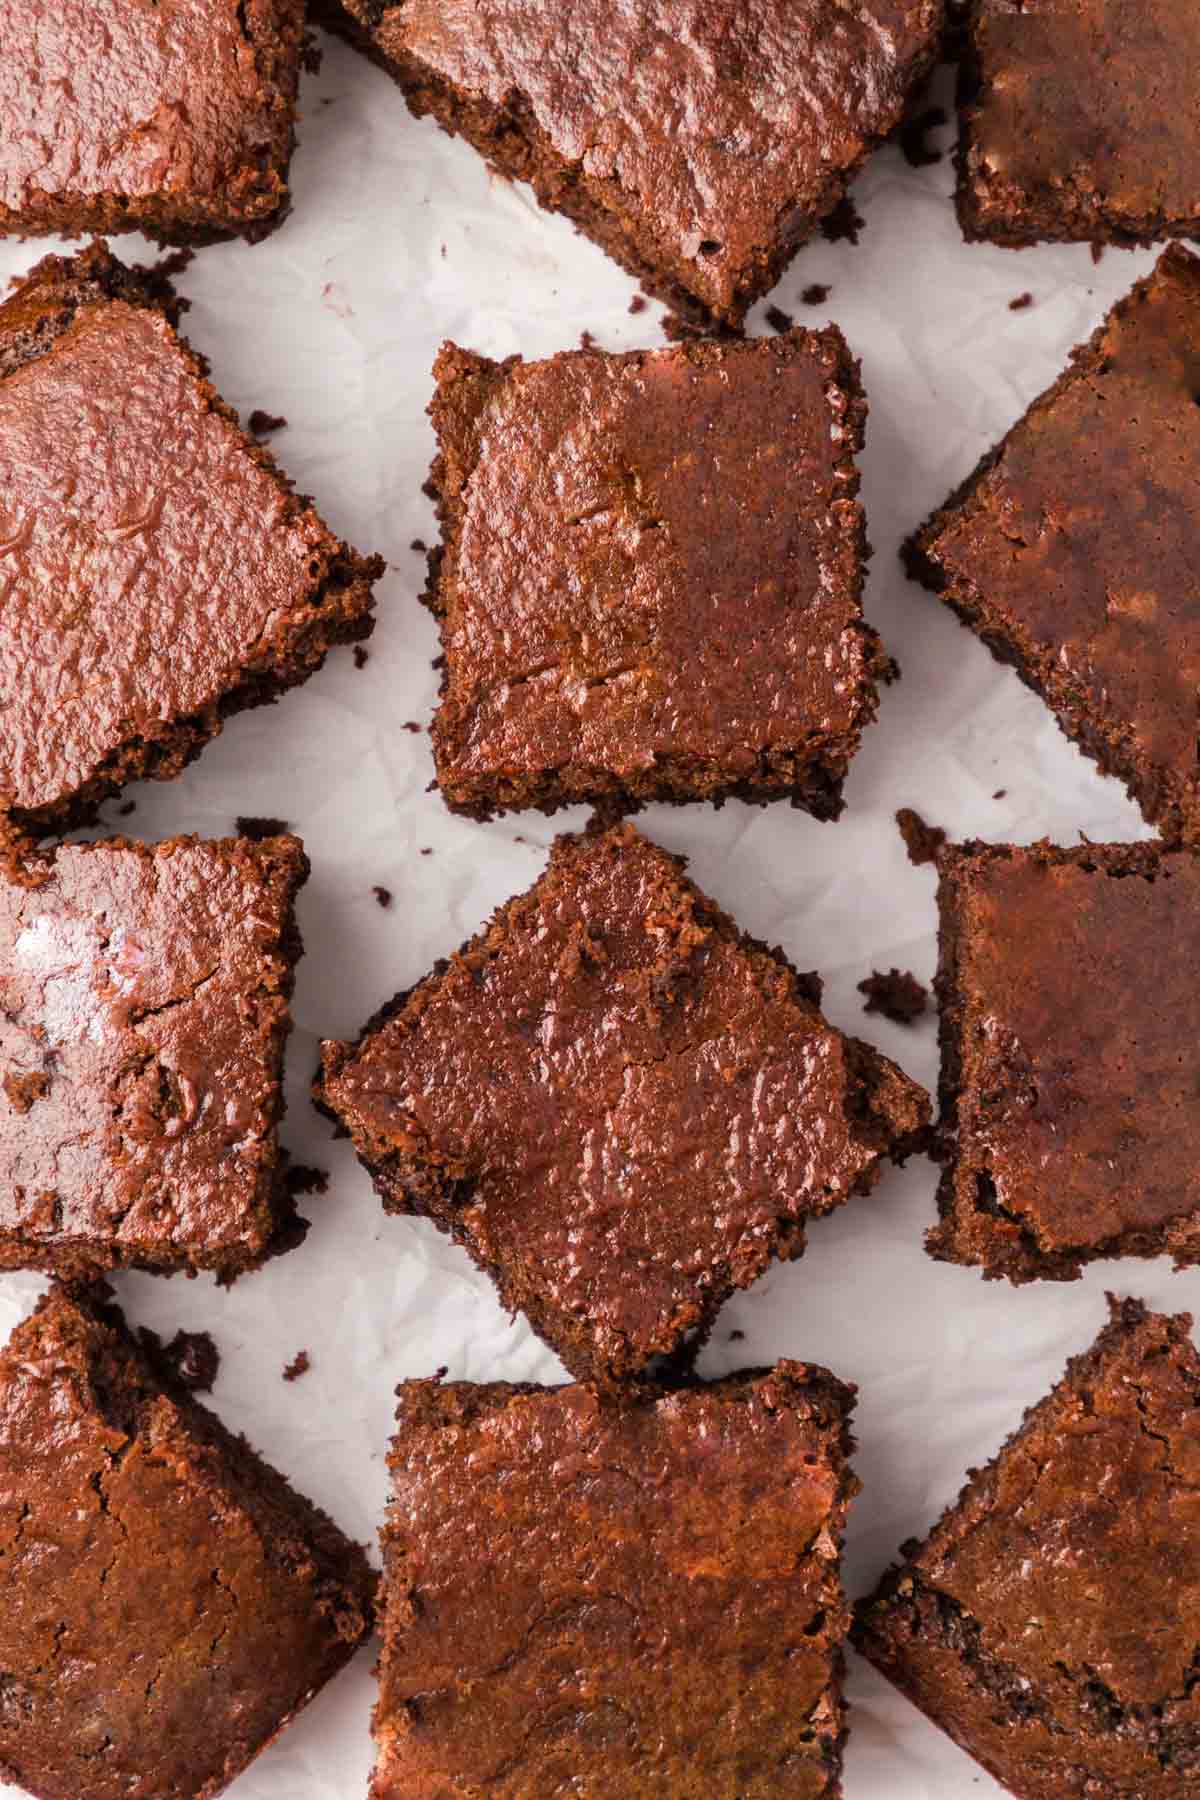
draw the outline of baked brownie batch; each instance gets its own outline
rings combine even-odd
[[[542,877],[347,1042],[325,1042],[314,1101],[350,1137],[388,1213],[429,1217],[478,1263],[574,1377],[559,1388],[424,1379],[400,1384],[381,1580],[333,1523],[200,1405],[153,1336],[126,1328],[105,1278],[127,1268],[237,1278],[304,1241],[278,1125],[306,850],[292,833],[62,843],[133,779],[175,777],[238,709],[275,699],[371,628],[381,560],[342,543],[213,388],[166,268],[129,268],[103,244],[42,259],[0,308],[0,1264],[54,1278],[0,1357],[0,1774],[46,1800],[217,1796],[380,1626],[374,1800],[763,1800],[841,1795],[846,1638],[1021,1800],[1176,1800],[1200,1786],[1200,1365],[1189,1321],[1116,1300],[1102,1335],[853,1616],[840,1580],[855,1391],[818,1366],[791,1361],[703,1382],[693,1364],[725,1300],[804,1248],[806,1222],[871,1191],[887,1161],[930,1150],[943,1167],[929,1254],[1015,1283],[1071,1279],[1098,1257],[1200,1258],[1200,1187],[1187,1143],[1200,1118],[1192,1045],[1200,1024],[1200,260],[1175,242],[905,550],[907,566],[1042,697],[1069,736],[1130,788],[1158,843],[945,846],[939,851],[941,1107],[884,1055],[825,1020],[819,979],[751,937],[624,815],[649,802],[781,801],[836,821],[849,765],[896,669],[861,610],[867,541],[856,463],[868,410],[856,360],[836,326],[745,339],[743,319],[895,127],[947,42],[960,54],[959,218],[968,239],[1147,243],[1200,234],[1200,143],[1193,128],[1200,18],[1178,0],[976,0],[947,20],[941,0],[318,1],[313,13],[393,74],[405,98],[578,225],[681,316],[673,348],[494,361],[447,343],[432,370],[438,546],[425,597],[442,633],[435,780],[447,807],[473,820],[588,801],[592,824],[557,839]],[[63,0],[0,10],[0,233],[143,231],[166,245],[261,237],[284,220],[301,72],[313,55],[303,0]]]

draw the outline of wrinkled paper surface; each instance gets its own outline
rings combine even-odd
[[[293,217],[265,244],[206,247],[178,283],[193,304],[184,325],[233,405],[287,415],[288,428],[270,441],[284,466],[343,535],[389,560],[367,666],[342,649],[301,692],[235,720],[179,781],[130,788],[137,810],[117,827],[145,837],[231,832],[236,814],[281,815],[303,835],[314,865],[299,911],[307,952],[298,972],[285,1139],[297,1159],[329,1169],[330,1191],[305,1202],[314,1224],[305,1246],[224,1292],[207,1279],[119,1277],[114,1284],[133,1324],[210,1329],[224,1358],[211,1405],[356,1536],[373,1540],[386,1498],[385,1457],[396,1381],[447,1365],[452,1378],[560,1380],[563,1371],[522,1320],[504,1317],[487,1280],[429,1225],[384,1217],[365,1176],[306,1100],[321,1035],[352,1035],[383,1000],[414,981],[540,871],[554,829],[578,827],[585,812],[478,824],[452,819],[428,787],[436,630],[417,600],[426,565],[409,544],[435,535],[422,485],[431,456],[429,365],[446,337],[489,354],[538,356],[574,346],[585,329],[606,349],[661,345],[660,305],[629,315],[634,283],[568,226],[489,173],[470,149],[409,117],[397,89],[360,57],[326,40],[322,72],[305,80]],[[934,874],[908,865],[892,814],[910,804],[957,836],[1063,841],[1147,836],[1136,810],[1063,739],[1043,705],[899,569],[896,546],[1018,415],[1153,256],[1109,251],[1097,267],[1085,246],[1013,252],[963,244],[950,203],[950,162],[915,170],[891,147],[875,157],[854,191],[866,223],[858,247],[819,239],[802,252],[771,299],[806,324],[837,320],[861,360],[871,409],[862,471],[873,558],[866,609],[904,669],[852,770],[843,820],[823,825],[785,807],[650,808],[641,821],[748,930],[825,975],[828,1016],[874,1042],[932,1088],[937,1073],[933,1016],[906,1030],[863,1012],[857,981],[894,964],[929,980],[935,965]],[[934,1168],[919,1159],[811,1230],[808,1254],[729,1303],[702,1362],[709,1375],[786,1355],[820,1362],[860,1385],[858,1469],[866,1486],[851,1516],[847,1576],[855,1595],[870,1585],[904,1538],[922,1531],[1103,1323],[1109,1286],[1171,1309],[1200,1308],[1200,1274],[1174,1275],[1166,1263],[1094,1266],[1080,1283],[1012,1288],[927,1259],[921,1235],[934,1216]],[[845,1776],[848,1800],[980,1800],[1001,1790],[851,1654],[852,1729]],[[370,1768],[371,1652],[366,1652],[232,1788],[238,1800],[333,1800],[364,1795]],[[0,1276],[0,1331],[6,1334],[42,1287],[36,1277]],[[0,243],[0,278],[25,271],[48,245]],[[280,1372],[303,1346],[312,1371],[290,1386]],[[800,304],[808,283],[831,284],[827,305]],[[137,238],[114,245],[135,261],[153,253]],[[374,883],[395,894],[387,911],[371,895]]]

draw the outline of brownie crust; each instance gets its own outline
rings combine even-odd
[[[45,257],[0,309],[0,486],[8,599],[0,632],[0,840],[59,832],[94,821],[98,804],[134,778],[173,778],[236,710],[272,699],[319,668],[330,645],[370,634],[373,583],[383,571],[380,559],[361,557],[330,533],[308,501],[295,493],[267,450],[246,435],[207,381],[207,365],[174,330],[182,304],[161,275],[125,268],[98,243],[72,259]]]
[[[1200,683],[1200,405],[1200,259],[1174,244],[1072,357],[1066,371],[904,548],[910,574],[939,595],[1050,707],[1063,730],[1105,773],[1119,776],[1149,822],[1170,842],[1200,842],[1200,778],[1197,773],[1195,695]]]
[[[277,227],[290,211],[288,172],[295,139],[296,100],[301,65],[313,54],[307,43],[304,0],[156,0],[152,8],[136,0],[3,0],[0,11],[0,235],[115,233],[138,230],[163,243],[200,244],[237,234],[255,242]]]
[[[413,1800],[419,1795],[517,1800],[567,1791],[651,1800],[837,1800],[844,1735],[841,1646],[849,1620],[838,1569],[847,1506],[859,1486],[849,1468],[851,1391],[821,1369],[786,1361],[771,1371],[735,1375],[712,1385],[600,1398],[593,1389],[403,1383],[390,1466],[394,1493],[384,1530],[383,1649],[374,1730],[380,1752],[370,1800]]]
[[[317,17],[355,42],[399,83],[412,111],[467,139],[502,176],[529,182],[541,206],[565,214],[647,288],[696,321],[738,328],[750,304],[774,285],[797,250],[843,198],[848,182],[871,150],[900,123],[906,100],[936,60],[943,22],[943,0],[865,0],[851,9],[832,0],[636,0],[616,11],[602,0],[490,0],[466,9],[441,0],[318,0]]]
[[[162,1381],[102,1296],[55,1288],[16,1331],[0,1357],[0,1516],[4,1520],[0,1616],[0,1770],[42,1800],[124,1800],[136,1793],[167,1800],[210,1800],[229,1784],[348,1660],[370,1631],[375,1580],[361,1549],[181,1388]]]
[[[1183,1800],[1194,1793],[1200,1766],[1200,1699],[1194,1678],[1200,1627],[1200,1522],[1194,1476],[1200,1461],[1200,1363],[1190,1339],[1191,1318],[1152,1315],[1138,1301],[1112,1302],[1112,1320],[1090,1352],[1072,1361],[1062,1382],[1032,1410],[992,1464],[972,1477],[924,1543],[903,1546],[903,1560],[857,1610],[852,1640],[876,1667],[1019,1800]]]
[[[546,812],[582,800],[633,811],[648,801],[790,800],[822,819],[839,815],[847,767],[879,705],[876,681],[892,668],[860,608],[866,545],[856,463],[867,411],[856,364],[836,326],[743,343],[703,342],[659,352],[571,352],[528,365],[515,357],[500,365],[447,344],[435,364],[437,386],[431,409],[440,448],[432,469],[444,544],[433,553],[426,601],[440,621],[444,662],[442,694],[432,733],[439,787],[450,808],[478,819],[531,806]]]
[[[150,847],[120,839],[68,846],[23,868],[20,880],[0,878],[0,1268],[37,1268],[73,1281],[129,1265],[159,1272],[211,1270],[226,1282],[303,1239],[306,1226],[296,1215],[277,1138],[294,966],[301,950],[293,904],[309,868],[300,840],[290,836],[258,842],[177,838]]]
[[[960,69],[957,209],[965,237],[1018,248],[1046,241],[1090,241],[1136,246],[1175,237],[1200,237],[1200,153],[1194,128],[1194,69],[1200,57],[1200,14],[1173,0],[973,0]]]
[[[923,1145],[930,1110],[925,1092],[870,1046],[834,1031],[818,1012],[819,983],[748,937],[683,876],[681,863],[625,825],[556,841],[547,873],[449,961],[378,1014],[356,1043],[325,1043],[317,1103],[345,1125],[389,1212],[426,1215],[460,1243],[577,1376],[605,1381],[636,1378],[656,1356],[700,1343],[724,1300],[762,1275],[772,1258],[802,1254],[805,1223],[875,1185],[885,1159]]]

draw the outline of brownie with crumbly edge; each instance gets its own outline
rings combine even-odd
[[[1200,862],[1191,851],[1168,852],[1152,844],[1014,847],[971,843],[944,848],[939,859],[941,1082],[939,1223],[928,1236],[932,1255],[1015,1281],[1077,1278],[1084,1264],[1103,1257],[1173,1255],[1179,1267],[1200,1263],[1200,1169],[1189,1147],[1200,1128],[1200,1097],[1188,1048],[1200,1031]]]
[[[866,546],[856,461],[867,411],[856,364],[836,326],[745,342],[691,342],[661,352],[567,352],[540,362],[493,362],[447,344],[437,360],[432,415],[440,443],[432,474],[444,541],[432,559],[427,602],[439,619],[444,657],[441,703],[431,731],[439,786],[449,807],[475,817],[532,806],[548,812],[579,799],[634,810],[646,801],[788,800],[821,818],[839,815],[846,770],[878,703],[876,680],[892,668],[860,609]]]
[[[274,698],[318,669],[330,645],[370,634],[373,584],[384,565],[357,555],[329,531],[307,500],[295,494],[269,452],[245,434],[207,380],[207,366],[175,331],[182,304],[161,274],[126,268],[97,243],[74,258],[45,257],[0,308],[0,532],[6,598],[0,623],[0,838],[58,832],[93,819],[98,804],[133,778],[174,776],[235,710]]]
[[[1062,728],[1105,772],[1122,778],[1145,815],[1170,840],[1200,841],[1200,768],[1197,763],[1196,696],[1200,673],[1200,258],[1171,245],[1152,273],[1118,304],[1060,377],[905,548],[910,572],[932,589],[1047,702]]]
[[[743,1372],[711,1384],[602,1397],[589,1387],[542,1388],[415,1381],[400,1385],[397,1435],[389,1458],[394,1493],[383,1534],[381,1690],[373,1722],[379,1750],[371,1800],[409,1800],[418,1793],[524,1800],[567,1790],[642,1800],[838,1800],[844,1735],[842,1643],[849,1621],[838,1566],[847,1507],[859,1486],[849,1466],[852,1391],[819,1367],[783,1361],[770,1371]]]
[[[749,939],[683,875],[681,862],[625,825],[556,840],[547,870],[530,891],[505,905],[476,938],[373,1020],[357,1043],[326,1042],[317,1100],[348,1128],[389,1212],[427,1215],[462,1244],[577,1376],[609,1380],[636,1377],[655,1358],[702,1338],[726,1297],[760,1277],[773,1258],[801,1255],[805,1223],[876,1183],[885,1156],[899,1157],[923,1140],[929,1109],[925,1092],[870,1046],[835,1031],[820,1014],[818,979],[798,976],[781,954]]]
[[[1019,1800],[1191,1799],[1200,1771],[1200,1698],[1196,1678],[1200,1623],[1200,1360],[1190,1339],[1191,1318],[1154,1315],[1132,1300],[1112,1303],[1112,1319],[1090,1352],[1073,1360],[1059,1385],[1033,1409],[990,1466],[976,1473],[924,1542],[906,1545],[874,1596],[857,1610],[853,1641],[880,1671]]]
[[[1177,236],[1200,237],[1200,146],[1194,126],[1195,68],[1200,55],[1200,13],[1173,0],[973,0],[965,26],[959,89],[958,212],[965,237],[1017,248],[1045,241],[1085,241],[1140,245]]]
[[[295,139],[296,101],[301,65],[313,53],[307,43],[304,0],[165,0],[148,7],[139,0],[56,0],[49,6],[5,0],[0,7],[0,235],[142,231],[159,242],[190,245],[236,234],[255,241],[276,228],[290,211],[288,172]]]
[[[937,58],[943,19],[941,0],[731,0],[636,0],[615,10],[603,0],[482,0],[468,8],[435,0],[320,0],[318,17],[356,42],[399,83],[412,110],[471,142],[501,175],[530,182],[541,206],[564,213],[650,291],[692,318],[738,327],[752,302],[771,288],[799,248],[838,204],[868,152],[900,123],[907,99]]]
[[[125,1800],[134,1793],[166,1800],[210,1800],[225,1789],[343,1666],[371,1630],[375,1580],[361,1548],[140,1351],[103,1289],[86,1294],[55,1287],[0,1351],[0,1667],[0,1764],[5,1776],[45,1800]]]
[[[301,947],[292,909],[309,864],[298,838],[263,841],[172,839],[151,847],[118,839],[62,847],[0,881],[0,1268],[37,1268],[77,1281],[113,1267],[135,1266],[158,1272],[212,1270],[227,1282],[303,1238],[277,1137],[293,971]]]

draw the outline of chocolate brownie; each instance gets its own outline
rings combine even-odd
[[[1200,1131],[1200,1102],[1189,1047],[1200,1031],[1200,864],[1191,852],[1165,852],[1149,844],[1012,847],[970,843],[944,850],[939,863],[941,1092],[940,1150],[946,1164],[939,1192],[940,1219],[927,1244],[938,1259],[981,1266],[988,1277],[1074,1279],[1085,1263],[1102,1257],[1174,1255],[1178,1267],[1200,1263],[1200,1172],[1190,1146]]]
[[[362,1550],[182,1388],[166,1382],[135,1345],[117,1310],[102,1297],[54,1289],[15,1332],[0,1356],[0,1667],[0,1771],[43,1800],[123,1800],[134,1794],[161,1800],[208,1800],[222,1791],[341,1668],[370,1632],[374,1581]]]
[[[432,413],[441,449],[432,469],[445,546],[433,556],[428,602],[440,620],[445,663],[441,704],[432,731],[439,786],[450,807],[476,817],[531,805],[547,812],[582,798],[633,808],[648,800],[789,799],[822,819],[838,816],[846,768],[877,708],[876,678],[890,667],[860,609],[866,543],[853,453],[861,447],[866,408],[854,362],[836,326],[745,342],[695,342],[660,352],[569,352],[542,362],[497,364],[447,345],[438,358]]]
[[[163,1271],[209,1269],[227,1281],[302,1238],[277,1141],[293,966],[301,950],[292,905],[309,866],[298,838],[255,843],[177,838],[150,848],[118,839],[59,848],[56,856],[27,865],[20,880],[0,878],[0,1268],[39,1268],[73,1279],[120,1265]]]
[[[71,260],[47,256],[0,309],[0,533],[5,601],[0,622],[0,838],[62,830],[93,818],[98,804],[132,778],[174,776],[236,709],[270,699],[314,672],[332,643],[368,635],[378,559],[362,559],[332,535],[306,500],[297,496],[267,450],[246,435],[206,379],[206,365],[175,332],[180,303],[161,276],[125,268],[99,244]]]
[[[304,0],[123,0],[0,0],[0,232],[17,235],[141,231],[164,243],[196,243],[236,234],[255,240],[275,229],[289,211],[288,169],[293,148],[298,80],[306,49]]]
[[[911,572],[941,596],[1049,705],[1063,728],[1105,771],[1122,777],[1145,814],[1168,839],[1200,840],[1200,772],[1197,765],[1196,699],[1200,668],[1200,260],[1174,245],[1073,356],[1071,365],[906,548]]]
[[[712,1385],[603,1398],[587,1386],[552,1389],[428,1381],[403,1383],[390,1465],[394,1492],[384,1532],[382,1685],[373,1723],[379,1749],[371,1800],[412,1800],[417,1794],[511,1800],[570,1793],[649,1800],[835,1800],[841,1793],[843,1640],[849,1621],[838,1568],[845,1513],[858,1485],[848,1465],[853,1392],[821,1369],[784,1361],[772,1371],[739,1374]]]
[[[927,1095],[886,1058],[829,1026],[818,1011],[819,981],[797,975],[782,955],[750,940],[682,875],[683,864],[626,826],[556,840],[547,872],[452,959],[383,1010],[357,1043],[326,1043],[318,1101],[348,1128],[389,1212],[425,1214],[462,1244],[576,1375],[624,1379],[705,1332],[728,1294],[753,1282],[775,1257],[796,1258],[804,1248],[804,1223],[874,1185],[884,1156],[901,1156],[924,1137]]]
[[[1189,1336],[1191,1318],[1156,1316],[1130,1300],[1112,1305],[1112,1320],[1089,1353],[1073,1360],[1058,1387],[1031,1411],[991,1465],[975,1474],[923,1544],[904,1545],[903,1560],[858,1611],[853,1640],[878,1669],[1020,1800],[1186,1800],[1200,1779],[1200,1694],[1196,1681],[1200,1623],[1200,1363]]]
[[[900,123],[907,98],[936,60],[943,15],[942,0],[633,0],[615,10],[606,0],[479,0],[469,7],[431,0],[319,0],[318,17],[356,42],[401,85],[411,109],[470,141],[501,175],[530,182],[542,206],[565,214],[651,291],[693,318],[737,327],[751,303],[772,287],[796,251],[836,206],[869,150]]]
[[[1200,145],[1195,128],[1195,69],[1200,56],[1200,12],[1174,0],[974,0],[966,23],[959,91],[958,212],[965,237],[1018,247],[1050,240],[1143,244],[1176,236],[1200,236]]]

